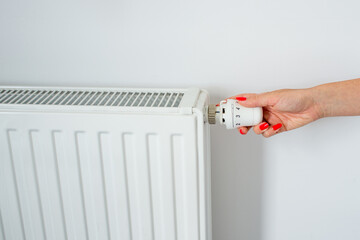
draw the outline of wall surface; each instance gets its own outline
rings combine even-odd
[[[92,0],[18,1],[1,0],[0,5],[0,85],[58,85],[81,86],[156,87],[201,87],[210,91],[213,103],[236,93],[269,91],[281,88],[303,88],[323,83],[360,77],[360,2],[356,0],[305,0],[301,1],[229,0],[220,1],[208,0],[181,1],[167,0],[118,0],[96,1]],[[213,196],[213,228],[214,240],[305,240],[356,240],[360,239],[360,164],[359,147],[360,117],[340,117],[321,120],[297,130],[266,139],[255,135],[241,136],[235,131],[228,131],[218,127],[212,128]]]

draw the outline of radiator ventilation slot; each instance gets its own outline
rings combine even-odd
[[[57,90],[27,89],[0,89],[0,104],[27,105],[56,105],[79,106],[110,106],[133,107],[178,107],[184,94],[183,92],[152,92],[130,91],[107,91],[85,90],[71,90],[61,89]]]

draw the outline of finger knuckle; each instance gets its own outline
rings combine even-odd
[[[267,138],[271,137],[271,134],[269,132],[265,132],[261,134],[263,135],[263,137]]]

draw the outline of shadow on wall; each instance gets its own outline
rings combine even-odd
[[[262,208],[263,178],[263,159],[262,146],[263,140],[261,137],[251,133],[245,136],[241,136],[236,129],[232,130],[227,130],[222,126],[211,126],[211,142],[212,174],[212,190],[213,232],[213,240],[232,240],[236,239],[257,240],[261,240],[262,224],[261,220],[263,215]]]

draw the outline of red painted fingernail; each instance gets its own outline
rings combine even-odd
[[[242,129],[240,129],[239,132],[243,135],[245,135],[245,131],[244,133]]]
[[[269,124],[265,122],[266,123],[262,123],[259,127],[261,131],[262,131],[268,128],[269,126]]]
[[[275,131],[281,128],[283,126],[281,125],[283,124],[279,123],[277,124],[272,127],[274,131]]]
[[[216,106],[219,106],[221,104],[216,104]]]
[[[248,98],[244,97],[236,97],[236,100],[240,101],[244,101]]]

